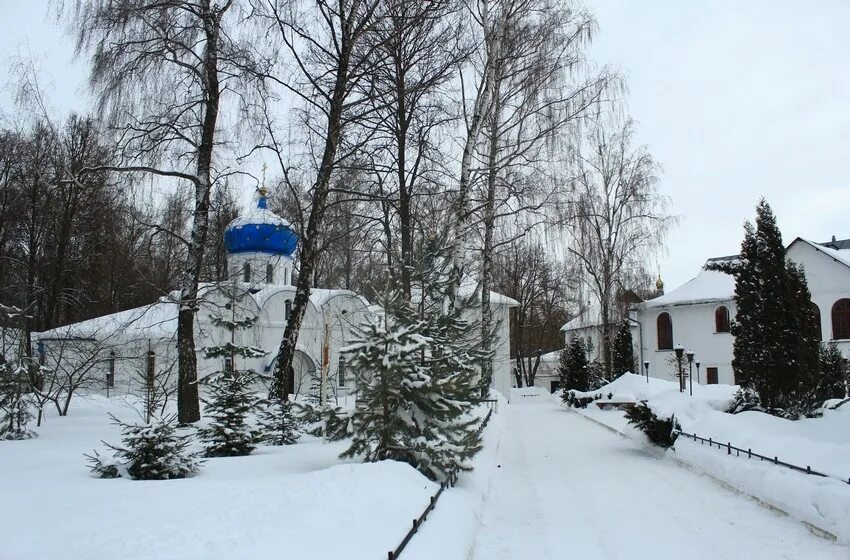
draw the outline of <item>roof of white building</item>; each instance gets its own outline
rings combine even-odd
[[[645,308],[679,305],[688,305],[726,301],[731,300],[734,293],[735,283],[734,277],[722,272],[711,270],[702,269],[697,276],[679,287],[663,295],[640,304]]]
[[[845,243],[850,240],[835,241],[827,243],[818,243],[798,237],[789,245],[789,249],[795,242],[803,242],[836,261],[846,266],[850,267],[850,248],[844,249],[838,249],[830,247],[829,244],[841,243]]]
[[[91,339],[98,340],[115,339],[115,343],[146,339],[169,339],[175,335],[177,328],[178,303],[164,296],[155,303],[55,328],[44,332],[34,334],[35,340],[68,339]]]

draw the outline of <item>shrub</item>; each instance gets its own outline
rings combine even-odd
[[[746,411],[754,410],[759,411],[763,411],[758,394],[754,389],[741,387],[739,388],[734,397],[733,401],[727,409],[726,412],[731,414],[735,414]]]
[[[121,426],[123,446],[105,445],[114,451],[112,460],[103,459],[95,450],[94,455],[87,455],[90,470],[100,478],[115,478],[121,476],[127,476],[135,480],[161,480],[183,478],[198,471],[202,463],[197,454],[188,451],[190,436],[177,434],[178,426],[174,417],[153,421],[147,424],[124,424],[112,416],[113,422]]]
[[[629,423],[633,425],[645,433],[651,443],[662,448],[672,448],[678,436],[677,430],[682,429],[674,416],[666,418],[658,418],[652,411],[646,403],[643,402],[636,405],[628,407],[625,415]]]

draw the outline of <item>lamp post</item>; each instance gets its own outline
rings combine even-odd
[[[698,385],[700,382],[700,362],[696,360],[695,364],[697,371],[697,375]]]
[[[109,399],[109,392],[110,388],[114,385],[115,365],[115,359],[116,355],[114,351],[110,351],[109,357],[107,378],[106,383],[106,395]]]
[[[650,362],[648,361],[644,361],[643,363],[645,371],[646,379],[647,383],[649,383],[649,375],[648,370],[649,372]]]
[[[684,392],[684,380],[683,375],[682,360],[684,353],[684,347],[681,345],[677,345],[675,348],[675,354],[677,361],[679,386],[680,392]]]
[[[686,355],[688,360],[689,370],[689,392],[691,396],[693,395],[692,368],[693,368],[694,354],[693,350],[687,350]]]

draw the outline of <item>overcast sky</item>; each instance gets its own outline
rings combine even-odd
[[[850,237],[850,33],[850,3],[846,0],[813,0],[809,2],[738,0],[692,2],[677,0],[594,0],[587,3],[596,13],[600,28],[591,53],[596,62],[617,68],[627,76],[629,113],[639,122],[638,136],[662,165],[661,189],[672,199],[673,212],[680,217],[680,225],[671,232],[665,253],[654,263],[670,290],[692,277],[707,258],[738,252],[744,220],[752,218],[757,200],[764,195],[776,211],[786,244],[798,235],[817,241]],[[46,8],[35,0],[0,0],[0,85],[8,81],[8,58],[27,51],[41,60],[48,93],[57,112],[88,109],[84,65],[73,63],[73,45],[46,15]],[[0,91],[0,110],[11,111],[10,93]]]

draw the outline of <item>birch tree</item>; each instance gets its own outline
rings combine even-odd
[[[571,237],[567,249],[581,265],[589,289],[599,303],[602,355],[606,378],[610,378],[612,366],[612,341],[616,323],[611,317],[617,305],[614,300],[618,290],[623,289],[626,276],[642,266],[648,256],[660,247],[665,233],[674,220],[667,212],[669,201],[658,190],[658,166],[645,147],[633,145],[634,125],[631,119],[612,127],[601,123],[588,132],[585,145],[576,154],[575,194],[563,226]]]
[[[101,112],[116,132],[121,164],[105,167],[112,171],[142,173],[168,181],[189,183],[195,192],[187,260],[181,276],[177,340],[178,350],[178,417],[180,422],[194,422],[200,418],[194,328],[195,309],[207,235],[211,188],[216,179],[215,155],[221,142],[218,136],[219,117],[225,92],[238,90],[237,83],[252,63],[248,51],[237,43],[225,20],[236,12],[234,0],[78,0],[64,9],[76,35],[78,53],[91,53],[90,84],[98,96]]]

